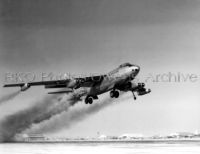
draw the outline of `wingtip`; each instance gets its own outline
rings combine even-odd
[[[8,84],[4,84],[6,85],[3,85],[3,87],[10,87],[12,85]]]

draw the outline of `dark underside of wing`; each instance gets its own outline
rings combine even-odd
[[[27,89],[32,86],[44,86],[46,88],[73,88],[86,87],[90,87],[96,84],[101,83],[104,77],[104,75],[100,75],[102,76],[95,76],[80,78],[69,79],[61,80],[44,81],[36,82],[21,83],[9,84],[5,84],[4,87],[19,87],[23,88],[23,87]]]
[[[33,82],[23,83],[9,84],[5,84],[4,87],[11,87],[24,86],[22,85],[27,84],[31,86],[35,86],[50,85],[58,85],[65,84],[70,80],[55,80],[53,81],[47,81]]]

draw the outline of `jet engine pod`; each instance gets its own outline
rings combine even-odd
[[[145,83],[138,83],[138,87],[140,88],[144,88],[145,87]]]
[[[30,88],[30,85],[27,83],[26,83],[22,86],[21,87],[21,91],[24,91]]]
[[[71,79],[67,84],[67,86],[65,87],[71,88],[75,88],[78,84],[76,80],[75,79]]]
[[[150,93],[151,91],[149,88],[148,90],[144,88],[142,89],[141,89],[137,92],[139,96],[140,95],[144,95]]]

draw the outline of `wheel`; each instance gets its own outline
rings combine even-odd
[[[93,98],[91,97],[86,97],[85,102],[85,104],[89,104],[87,103],[92,104],[93,102]]]
[[[114,97],[117,98],[119,97],[119,92],[118,91],[114,91]]]
[[[110,91],[110,97],[113,98],[114,96],[115,91]]]
[[[88,98],[88,103],[91,104],[93,103],[93,98],[91,97]]]
[[[135,101],[137,99],[134,93],[134,91],[132,91],[133,97]]]
[[[85,100],[85,104],[88,104],[88,100],[86,98]]]

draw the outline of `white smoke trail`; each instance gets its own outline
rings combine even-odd
[[[57,96],[52,96],[50,97],[46,97],[43,99],[36,102],[35,102],[34,106],[33,106],[28,109],[23,110],[13,114],[6,116],[0,123],[0,140],[1,142],[8,141],[12,141],[14,137],[17,133],[20,133],[26,129],[31,126],[31,124],[35,122],[35,120],[41,117],[42,115],[50,110],[51,106],[55,104]]]
[[[20,133],[29,128],[34,124],[40,123],[46,120],[48,120],[52,117],[63,112],[68,110],[68,108],[72,106],[80,100],[81,95],[84,95],[83,91],[77,91],[77,93],[72,94],[67,97],[63,97],[60,99],[58,99],[57,95],[54,95],[46,97],[42,100],[37,101],[33,106],[27,109],[18,112],[8,116],[4,118],[4,120],[0,122],[0,140],[1,142],[12,141],[14,138],[16,134]]]
[[[2,96],[1,96],[0,100],[0,104],[2,104],[6,102],[15,98],[20,92],[21,91],[15,91],[17,92],[13,92],[13,93]]]
[[[62,114],[56,116],[50,120],[43,123],[41,123],[38,125],[34,125],[34,127],[26,132],[31,133],[47,133],[54,132],[59,130],[68,128],[72,126],[72,125],[89,117],[93,114],[97,113],[98,112],[104,108],[117,103],[118,102],[122,102],[125,100],[129,99],[131,97],[121,97],[123,96],[122,94],[118,100],[116,99],[107,98],[107,97],[102,100],[91,105],[83,105],[85,106],[71,108],[69,111]]]
[[[62,118],[50,121],[49,119],[56,115],[58,115],[65,111],[68,111],[70,107],[77,103],[80,99],[78,98],[77,100],[76,96],[72,95],[68,96],[69,97],[64,97],[60,100],[59,101],[57,95],[53,95],[53,96],[46,97],[42,100],[37,101],[34,106],[31,107],[22,111],[15,113],[4,118],[4,120],[0,122],[0,141],[3,142],[9,141],[13,141],[14,138],[16,134],[24,132],[24,131],[29,129],[34,124],[38,124],[39,128],[38,130],[49,131],[59,130],[60,129],[64,127],[70,127],[72,124],[84,119],[90,115],[95,113],[99,111],[103,108],[109,105],[113,102],[113,100],[109,98],[105,98],[104,100],[99,103],[96,103],[88,107],[85,106],[84,108],[76,109],[70,111],[67,118]],[[46,124],[46,123],[43,121],[47,121],[48,125],[44,125],[40,123],[44,122],[42,123]],[[80,96],[79,94],[78,97]]]

